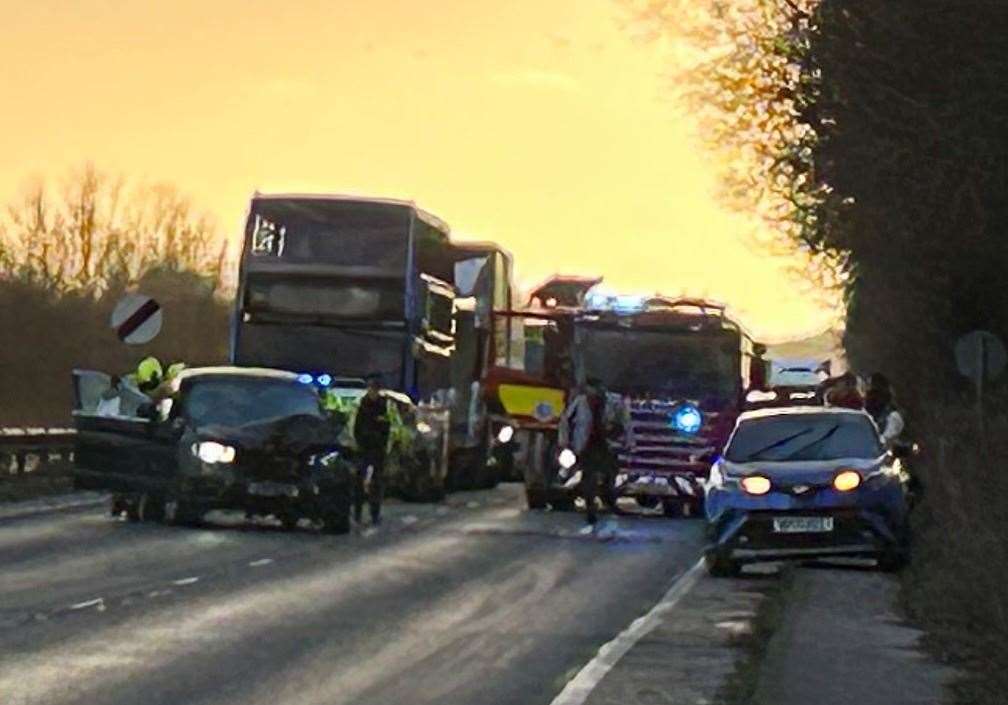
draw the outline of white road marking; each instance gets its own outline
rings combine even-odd
[[[269,558],[264,558],[252,561],[248,564],[251,567],[259,567],[267,565],[273,563],[273,559]]]
[[[377,529],[373,527],[369,527],[361,532],[362,537],[367,538],[377,533]]]
[[[104,611],[105,607],[103,598],[97,598],[95,599],[71,605],[70,610],[80,610],[95,607],[100,611]]]
[[[172,590],[156,590],[148,593],[148,598],[155,598],[157,597],[171,594]]]
[[[443,516],[449,513],[449,509],[446,507],[440,507],[436,510],[436,514],[440,516]]]
[[[194,576],[173,581],[173,585],[180,586],[190,585],[199,581],[199,577]]]
[[[646,614],[633,622],[614,639],[601,647],[597,656],[584,666],[552,702],[551,705],[583,705],[603,678],[636,643],[659,625],[664,615],[682,599],[696,583],[702,571],[703,563],[702,558],[674,582],[661,601]]]
[[[417,522],[419,518],[414,515],[407,515],[401,518],[401,522],[406,525],[411,525]]]
[[[474,509],[479,507],[480,503],[476,501],[468,501],[466,505],[467,508]]]

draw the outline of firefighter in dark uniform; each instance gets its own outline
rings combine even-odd
[[[354,513],[357,523],[361,522],[365,493],[368,501],[373,526],[379,524],[384,485],[384,469],[390,431],[390,420],[388,410],[388,400],[380,394],[380,377],[374,374],[367,377],[367,392],[360,400],[355,419],[353,433],[361,457],[355,480],[354,505]]]

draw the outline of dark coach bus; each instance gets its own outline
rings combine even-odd
[[[415,401],[428,401],[446,395],[451,386],[451,357],[454,344],[454,268],[456,257],[451,248],[447,224],[409,202],[344,196],[296,195],[257,195],[252,200],[246,224],[230,346],[232,363],[290,370],[323,388],[337,377],[359,377],[372,372],[381,373],[383,385],[409,394]]]

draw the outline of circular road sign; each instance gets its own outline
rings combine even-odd
[[[163,316],[160,305],[152,298],[142,294],[136,293],[125,296],[116,306],[111,317],[111,326],[116,332],[120,340],[128,344],[137,345],[144,344],[152,340],[161,331]]]
[[[1001,340],[995,335],[987,331],[976,330],[963,336],[955,344],[955,353],[957,365],[961,374],[974,380],[983,382],[995,379],[1003,372],[1008,362],[1008,354]]]

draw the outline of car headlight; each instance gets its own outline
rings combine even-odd
[[[577,460],[576,454],[571,449],[564,449],[559,455],[559,463],[561,467],[568,470],[576,464]]]
[[[416,424],[416,429],[420,434],[427,435],[432,433],[433,431],[432,427],[428,423],[421,421]]]
[[[833,485],[836,490],[842,492],[849,492],[859,487],[862,481],[861,475],[857,471],[851,470],[841,470],[834,478]]]
[[[766,477],[759,475],[752,475],[741,479],[740,484],[745,492],[752,495],[764,495],[770,492],[771,486],[770,480]]]
[[[233,446],[226,445],[213,441],[205,441],[193,444],[192,449],[193,454],[199,458],[203,462],[212,464],[217,463],[223,463],[225,464],[234,462],[236,455],[236,450]]]
[[[500,429],[497,435],[497,439],[500,443],[505,444],[510,442],[513,438],[515,433],[515,429],[511,426],[505,426]]]

